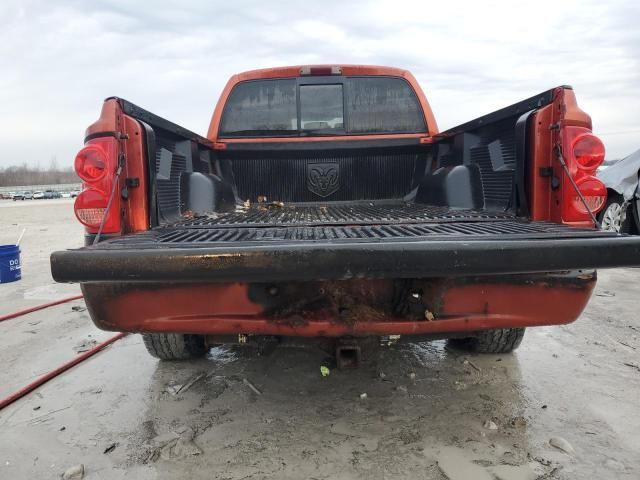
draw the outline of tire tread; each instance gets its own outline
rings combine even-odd
[[[498,329],[479,332],[477,336],[471,340],[470,346],[473,351],[480,353],[509,353],[516,349],[521,343],[525,332],[525,328],[506,328],[504,329]]]
[[[183,360],[205,356],[207,350],[202,336],[189,334],[167,333],[146,333],[142,334],[143,342],[148,352],[154,357],[163,360]]]

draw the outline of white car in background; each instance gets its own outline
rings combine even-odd
[[[62,198],[71,198],[72,196],[70,192],[62,192],[61,195]]]
[[[33,199],[44,199],[45,197],[45,196],[44,192],[40,191],[37,191],[33,193]]]

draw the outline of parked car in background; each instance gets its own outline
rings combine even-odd
[[[61,198],[61,193],[56,191],[50,190],[45,190],[44,194],[44,198],[46,199],[50,199]]]
[[[71,198],[76,198],[80,193],[80,191],[78,190],[73,190],[75,191],[71,191],[70,194]]]
[[[62,192],[61,195],[62,198],[71,198],[71,193],[69,192]]]
[[[24,194],[25,199],[33,199],[33,192],[29,191],[25,191]]]
[[[15,192],[12,196],[12,200],[14,201],[21,200],[25,200],[25,196],[24,192]]]
[[[640,149],[630,155],[603,170],[598,173],[598,178],[604,183],[607,188],[608,195],[605,207],[599,214],[599,219],[603,230],[625,233],[640,233],[640,219],[639,215],[640,207],[639,177],[640,173]]]
[[[45,197],[45,196],[44,192],[40,191],[37,191],[33,193],[33,197],[31,197],[35,200],[36,199],[44,199]]]

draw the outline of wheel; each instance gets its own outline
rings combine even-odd
[[[499,329],[480,331],[473,337],[461,339],[450,339],[449,341],[453,346],[479,353],[509,353],[516,349],[521,343],[525,332],[525,328],[507,328],[503,329]]]
[[[142,335],[145,346],[148,352],[153,356],[162,360],[182,360],[202,357],[208,352],[204,341],[204,337],[200,335],[168,333],[148,333]]]
[[[630,233],[631,227],[630,216],[628,211],[626,212],[624,221],[622,218],[623,211],[622,206],[624,202],[623,198],[618,194],[609,192],[607,202],[599,217],[602,230],[623,233]]]

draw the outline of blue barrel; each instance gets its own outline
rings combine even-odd
[[[17,245],[0,245],[0,283],[7,283],[19,280],[21,279],[20,250]]]

